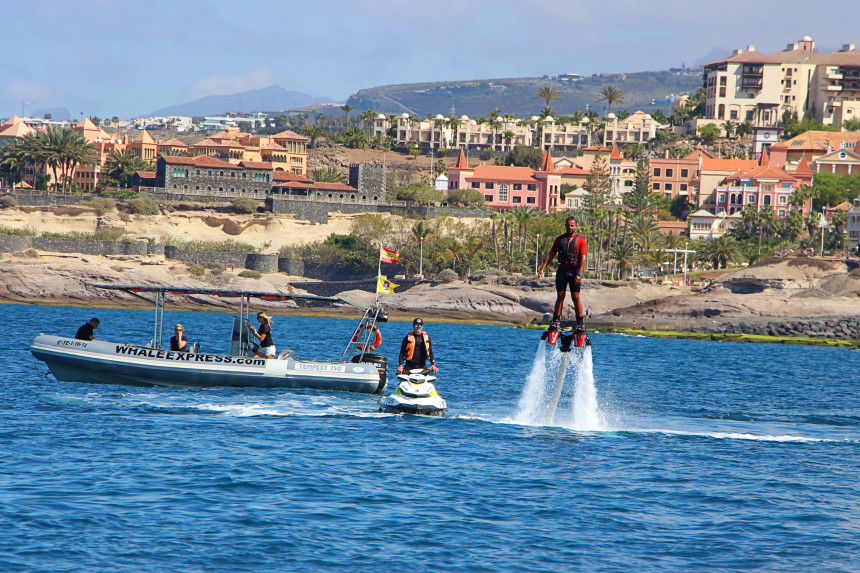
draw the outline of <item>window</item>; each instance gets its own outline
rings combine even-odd
[[[500,202],[508,202],[508,191],[509,189],[507,184],[500,184],[498,196]]]
[[[783,218],[786,216],[786,210],[784,209],[779,209],[778,212],[778,217]]]
[[[672,191],[672,184],[670,183],[666,183],[664,186],[664,190],[668,191]]]
[[[688,189],[688,185],[685,183],[681,183],[679,186],[679,190],[682,191],[687,191]]]
[[[512,202],[516,204],[518,204],[522,202],[522,198],[519,196],[513,196],[512,198]]]
[[[490,202],[493,200],[493,196],[491,195],[484,195],[485,201]]]
[[[485,184],[485,188],[490,190],[494,189],[494,183],[492,182],[486,182]]]
[[[661,169],[659,168],[654,168],[653,171],[653,176],[657,177],[661,176]]]
[[[723,204],[726,200],[726,193],[719,193],[718,197],[718,201]]]
[[[536,189],[536,184],[528,184],[527,186],[527,190],[530,191],[535,191]]]
[[[471,182],[471,188],[475,189],[479,189],[480,187],[480,183],[478,182]]]
[[[680,177],[683,178],[687,178],[688,176],[688,169],[681,169],[680,172]]]
[[[527,204],[535,204],[536,202],[536,198],[534,197],[528,197],[526,198]]]
[[[673,169],[669,168],[667,168],[666,171],[666,177],[673,177]]]
[[[747,197],[747,203],[750,204],[754,204],[758,201],[756,201],[756,196],[753,194],[749,194]]]
[[[738,111],[736,110],[730,110],[729,114],[729,118],[732,120],[737,120],[738,118]]]
[[[660,184],[658,183],[652,183],[652,190],[659,190],[660,188]]]
[[[752,110],[748,110],[746,113],[746,120],[748,121],[752,121],[754,118],[754,113]]]
[[[517,191],[522,190],[522,184],[513,184],[513,190]]]
[[[778,203],[782,205],[786,204],[787,202],[787,197],[783,195],[782,195],[778,197]]]

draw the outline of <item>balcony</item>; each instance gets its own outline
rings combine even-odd
[[[843,89],[842,85],[838,85],[833,84],[826,86],[825,90],[828,92],[841,92]]]

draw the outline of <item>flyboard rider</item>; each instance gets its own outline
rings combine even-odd
[[[573,300],[576,322],[575,332],[584,332],[583,307],[580,298],[580,290],[587,257],[587,243],[584,237],[577,235],[577,221],[572,217],[568,217],[565,224],[567,232],[556,238],[539,271],[537,276],[542,277],[546,268],[557,253],[559,264],[556,275],[556,283],[557,297],[554,308],[550,329],[558,330],[560,326],[560,319],[568,286]]]

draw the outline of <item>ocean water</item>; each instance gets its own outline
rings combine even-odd
[[[541,346],[538,332],[494,326],[427,324],[441,370],[437,386],[450,405],[445,419],[378,414],[375,396],[307,391],[119,387],[53,382],[27,349],[37,332],[72,335],[94,312],[83,308],[2,305],[11,332],[0,365],[0,572],[131,571],[487,571],[777,571],[850,572],[860,568],[860,352],[833,348],[649,339],[597,333],[590,350],[571,353],[555,417],[546,422],[546,395],[563,358]],[[274,337],[279,349],[294,348],[299,358],[337,358],[355,321],[293,317],[275,312]],[[152,337],[149,311],[99,309],[99,339],[143,343]],[[181,321],[206,352],[225,351],[230,317],[217,313],[166,312],[165,324]],[[384,324],[382,352],[390,358],[392,376],[406,323]]]

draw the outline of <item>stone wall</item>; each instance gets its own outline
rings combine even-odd
[[[128,242],[54,238],[10,236],[0,235],[0,252],[17,252],[32,248],[50,252],[69,253],[76,253],[92,255],[147,255],[149,246],[147,242],[141,241]]]
[[[493,212],[486,210],[458,208],[414,206],[386,203],[347,203],[298,200],[285,197],[271,196],[266,199],[267,208],[276,214],[293,214],[298,219],[324,224],[328,222],[328,213],[333,212],[348,214],[357,214],[371,212],[390,213],[400,215],[408,215],[429,218],[441,215],[449,215],[455,217],[489,218]]]
[[[780,336],[837,339],[860,340],[860,317],[833,317],[827,318],[794,319],[781,321],[775,320],[754,323],[749,321],[728,322],[701,327],[694,327],[692,332],[713,333],[746,334],[770,336]]]
[[[352,290],[360,290],[375,293],[377,285],[377,280],[376,277],[372,279],[341,281],[299,282],[291,282],[292,286],[306,291],[319,296],[334,296],[342,292]],[[404,292],[416,284],[421,281],[413,279],[406,280],[398,280],[397,285],[396,292]]]
[[[164,246],[164,254],[166,258],[181,261],[192,265],[210,263],[221,263],[227,267],[254,270],[264,273],[271,273],[278,272],[278,256],[274,254],[252,254],[182,250],[173,246]]]

